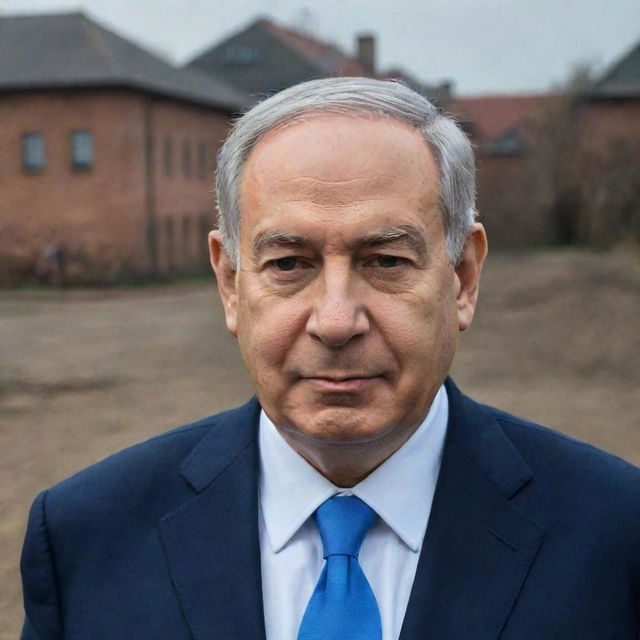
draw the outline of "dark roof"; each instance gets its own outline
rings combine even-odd
[[[105,87],[123,87],[166,96],[185,101],[231,111],[238,111],[247,106],[247,98],[221,81],[201,73],[174,67],[134,44],[97,24],[80,13],[62,14],[0,17],[0,90],[18,90]]]
[[[259,19],[244,29],[198,55],[188,64],[188,68],[214,74],[249,95],[267,95],[281,90],[302,81],[331,76],[364,76],[369,75],[356,59],[348,56],[335,46],[275,24],[267,19]]]
[[[598,98],[640,98],[640,42],[638,42],[629,52],[611,66],[587,93],[587,97]]]
[[[320,41],[307,35],[280,26],[266,20],[261,20],[262,25],[273,35],[305,59],[323,75],[328,76],[342,75],[347,76],[364,76],[368,74],[363,66],[355,59],[345,54],[333,44]]]

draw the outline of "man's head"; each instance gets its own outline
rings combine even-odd
[[[452,263],[456,263],[475,217],[475,163],[471,146],[466,136],[452,119],[441,114],[428,100],[401,84],[364,78],[331,78],[301,83],[281,92],[258,104],[239,120],[219,153],[216,181],[218,200],[219,226],[227,254],[237,266],[241,214],[240,209],[240,188],[245,162],[258,141],[266,132],[318,112],[339,114],[360,113],[385,116],[403,122],[421,132],[438,165],[441,185],[441,210],[447,237],[447,252]]]
[[[220,230],[211,234],[211,254],[225,308],[228,329],[236,336],[263,408],[292,446],[336,483],[351,484],[377,466],[403,444],[423,418],[451,365],[459,332],[471,323],[477,295],[477,282],[487,246],[482,226],[473,223],[474,165],[470,146],[463,133],[422,97],[399,85],[367,79],[332,79],[300,84],[258,105],[238,122],[219,156],[218,183]]]

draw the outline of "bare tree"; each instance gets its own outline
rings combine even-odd
[[[560,244],[584,243],[608,246],[630,238],[640,241],[640,174],[637,169],[640,163],[640,132],[625,131],[623,135],[611,133],[610,119],[617,116],[591,100],[590,89],[593,85],[589,68],[583,66],[576,69],[569,81],[554,100],[549,101],[532,128],[530,138],[528,171],[543,178],[538,182],[544,185],[543,193],[538,195],[540,205],[547,214],[554,241]]]

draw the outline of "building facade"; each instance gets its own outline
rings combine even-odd
[[[124,277],[198,271],[207,264],[206,232],[214,226],[213,177],[216,153],[226,135],[231,115],[243,108],[243,98],[230,89],[190,73],[174,69],[77,14],[0,19],[0,38],[10,32],[18,37],[35,28],[75,39],[80,56],[84,45],[83,32],[90,30],[90,43],[99,38],[99,48],[108,54],[105,66],[114,77],[104,77],[101,57],[88,69],[72,68],[67,76],[32,77],[41,70],[33,65],[1,75],[0,91],[0,280],[7,283],[38,277],[45,280],[53,273],[68,282],[112,282]],[[113,73],[113,59],[122,66]],[[6,37],[0,48],[8,48]]]

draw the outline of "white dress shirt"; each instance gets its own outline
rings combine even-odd
[[[286,442],[263,411],[260,417],[259,442],[261,463],[259,484],[260,500],[259,526],[263,598],[267,640],[296,640],[300,623],[323,566],[322,543],[312,514],[323,502],[337,494],[353,494],[368,504],[379,516],[363,542],[360,553],[360,563],[374,593],[380,610],[383,640],[398,640],[406,610],[430,513],[440,466],[448,417],[448,402],[445,389],[441,386],[424,421],[404,445],[362,481],[349,490],[338,488],[316,470]]]

